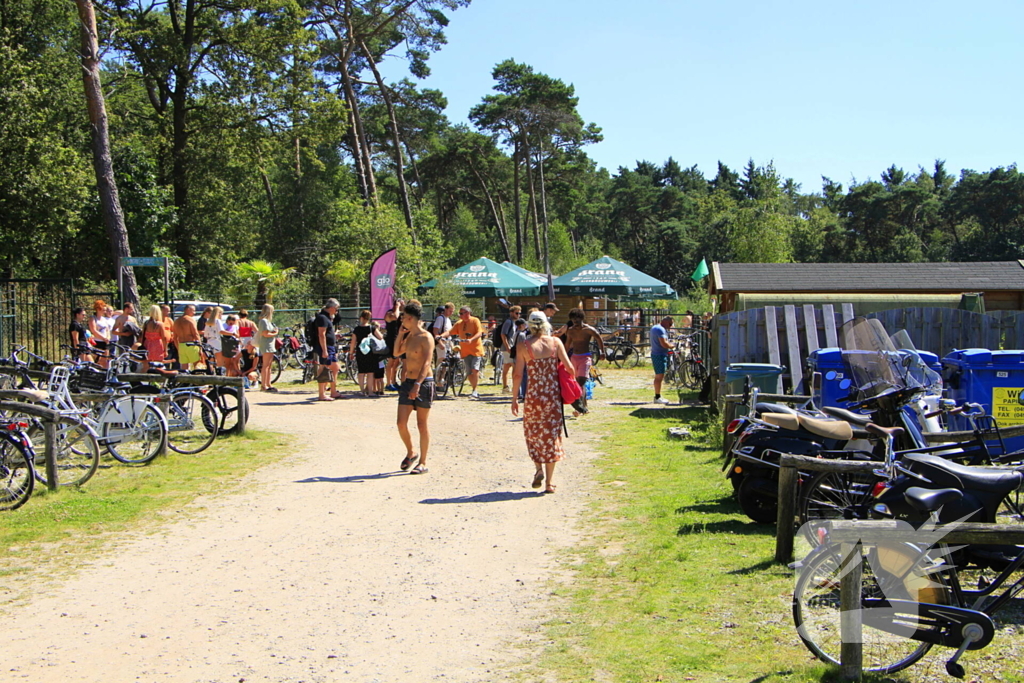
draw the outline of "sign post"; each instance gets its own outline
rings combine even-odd
[[[166,257],[121,257],[118,270],[118,294],[122,308],[124,303],[123,296],[123,272],[126,267],[163,267],[164,273],[164,301],[167,305],[171,305],[170,297],[169,278],[169,259]]]

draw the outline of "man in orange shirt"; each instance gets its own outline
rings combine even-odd
[[[459,322],[455,323],[449,331],[439,335],[445,338],[452,336],[461,339],[460,350],[460,355],[463,362],[466,374],[472,389],[471,398],[480,398],[477,389],[484,354],[483,335],[483,327],[479,319],[471,315],[471,307],[463,306],[459,313]]]

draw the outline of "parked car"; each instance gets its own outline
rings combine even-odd
[[[218,306],[222,307],[227,314],[235,309],[229,304],[212,301],[196,300],[178,300],[173,302],[172,309],[172,314],[175,319],[183,313],[186,306],[191,305],[195,306],[197,314],[201,314],[207,307]]]

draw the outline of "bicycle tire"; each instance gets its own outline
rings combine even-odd
[[[271,368],[271,383],[277,383],[282,373],[284,364],[279,355],[275,354],[272,361]]]
[[[687,371],[690,382],[688,386],[690,389],[699,391],[702,388],[708,377],[708,371],[704,363],[691,359],[687,364]]]
[[[56,461],[58,486],[82,486],[96,473],[99,464],[101,449],[94,432],[83,424],[57,425],[55,431],[57,452]],[[44,430],[40,423],[34,421],[27,432],[32,448],[34,460],[34,476],[41,484],[48,485],[46,465],[46,446]]]
[[[240,410],[244,408],[248,412],[248,400],[243,398],[243,402],[239,403],[239,391],[234,387],[218,387],[214,401],[220,416],[219,433],[223,435],[235,434],[239,429]]]
[[[315,377],[317,367],[315,363],[303,363],[302,370],[301,383],[305,384],[313,381]]]
[[[841,558],[837,545],[826,545],[817,548],[805,562],[797,582],[793,598],[793,617],[801,641],[819,659],[834,666],[840,664],[842,646],[839,605]],[[872,548],[862,567],[861,600],[894,596],[895,590],[919,602],[949,604],[949,591],[940,577],[932,575],[931,580],[909,571],[916,561],[918,550],[895,544]],[[930,650],[932,645],[873,628],[865,624],[862,630],[863,644],[863,671],[879,673],[896,673],[916,663]]]
[[[628,354],[625,360],[625,366],[632,368],[636,368],[640,366],[643,360],[643,354],[639,348],[630,343],[628,346]]]
[[[354,355],[348,357],[345,363],[345,374],[351,382],[358,384],[357,376],[358,374],[358,366]]]
[[[855,473],[821,472],[812,478],[807,485],[801,488],[798,504],[800,526],[811,535],[816,535],[815,523],[829,520],[862,518],[867,516],[854,512],[872,503],[871,491],[878,477],[869,473]],[[817,542],[812,537],[811,542]]]
[[[105,408],[100,416],[100,442],[115,459],[124,464],[135,465],[147,464],[167,449],[167,422],[157,407],[137,396],[124,396],[114,399],[116,415],[112,416]]]
[[[452,396],[462,396],[464,386],[467,378],[464,368],[461,362],[457,362],[450,370],[451,380],[450,384],[452,389]]]
[[[219,432],[219,420],[213,419],[207,420],[204,416],[216,414],[216,409],[212,401],[200,392],[189,391],[175,394],[169,406],[167,418],[168,424],[168,447],[176,452],[184,454],[198,454],[207,448],[215,439]]]
[[[35,481],[35,474],[31,456],[22,444],[18,443],[15,438],[7,434],[2,434],[0,440],[0,510],[14,510],[24,505],[33,493]]]

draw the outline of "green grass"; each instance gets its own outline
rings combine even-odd
[[[645,682],[650,681],[736,681],[766,683],[838,680],[834,671],[816,661],[800,643],[792,623],[790,602],[794,580],[790,569],[773,563],[775,527],[755,524],[741,514],[721,470],[719,424],[709,419],[705,409],[690,407],[653,408],[634,404],[652,399],[650,367],[627,371],[606,370],[606,388],[598,388],[595,399],[608,402],[574,425],[602,437],[597,447],[602,454],[595,465],[596,490],[589,510],[583,515],[583,543],[565,558],[576,574],[570,584],[558,584],[554,591],[567,598],[567,611],[546,625],[551,646],[523,675],[524,680],[537,680],[545,670],[563,681]],[[667,438],[667,427],[689,424],[694,436],[684,441]],[[867,682],[917,680],[903,677],[866,678]]]
[[[245,434],[218,438],[210,448],[198,455],[183,455],[169,451],[145,467],[122,466],[109,456],[102,457],[100,468],[92,479],[80,488],[64,488],[52,493],[37,483],[35,495],[22,507],[13,511],[0,513],[0,576],[45,575],[75,565],[85,556],[115,539],[119,533],[145,526],[163,518],[168,511],[177,510],[197,497],[236,485],[241,476],[285,456],[286,436],[250,430]]]

